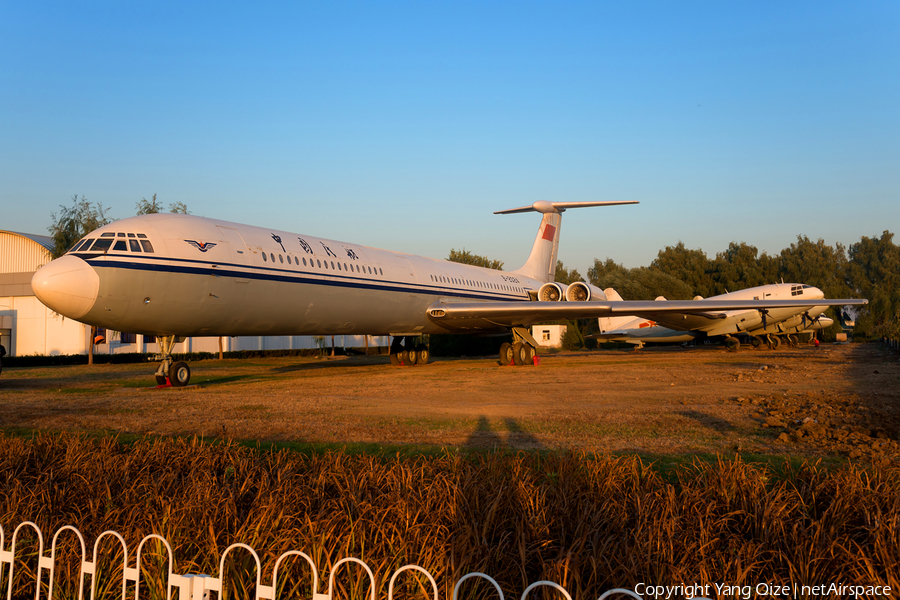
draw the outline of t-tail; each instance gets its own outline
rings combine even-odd
[[[528,212],[538,212],[544,214],[530,255],[524,266],[511,272],[546,283],[553,281],[555,275],[560,235],[561,215],[566,209],[575,208],[619,205],[628,204],[637,204],[637,201],[579,202],[560,202],[538,201],[529,206],[495,212],[494,214],[506,214]]]

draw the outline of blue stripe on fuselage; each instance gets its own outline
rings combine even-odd
[[[378,282],[363,278],[334,274],[311,276],[306,272],[298,272],[275,268],[253,266],[215,261],[202,261],[161,256],[157,254],[144,256],[130,255],[78,253],[71,255],[81,258],[93,266],[100,268],[121,268],[134,270],[205,275],[272,281],[387,291],[421,293],[485,300],[526,301],[525,297],[499,294],[481,293],[425,284],[409,284],[388,281]],[[146,262],[151,260],[175,263],[189,263],[180,265],[171,265]],[[323,279],[323,277],[339,278],[339,281]],[[235,268],[246,268],[252,271],[235,270]],[[189,266],[198,264],[206,266]],[[138,258],[142,262],[134,262]]]

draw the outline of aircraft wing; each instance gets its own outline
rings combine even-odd
[[[711,320],[724,319],[726,311],[745,310],[761,310],[781,308],[802,308],[820,306],[865,305],[869,300],[858,299],[737,300],[709,300],[660,301],[542,302],[538,301],[466,302],[436,302],[427,309],[427,313],[434,322],[449,329],[472,330],[529,325],[547,321],[631,315],[654,320],[665,320],[668,326],[673,328],[673,317],[679,314],[700,316]]]

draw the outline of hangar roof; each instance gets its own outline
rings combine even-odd
[[[0,273],[11,273],[34,272],[41,266],[49,262],[51,253],[54,247],[53,239],[49,236],[30,234],[0,230]]]

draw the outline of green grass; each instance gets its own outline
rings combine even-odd
[[[112,440],[124,446],[156,440],[177,440],[215,447],[235,444],[245,448],[263,451],[286,451],[305,456],[320,456],[336,452],[352,456],[369,456],[375,458],[432,458],[450,454],[468,457],[500,455],[505,456],[557,456],[573,454],[570,450],[543,449],[528,451],[505,447],[487,448],[430,444],[392,444],[372,442],[310,442],[246,440],[229,437],[167,436],[121,432],[103,429],[79,430],[76,434],[60,431],[20,427],[0,427],[0,434],[24,440],[31,440],[44,436],[80,436],[95,440]],[[849,463],[857,464],[840,455],[813,457],[798,455],[775,455],[736,451],[731,453],[697,452],[686,452],[666,454],[639,452],[586,453],[589,458],[606,456],[639,459],[650,469],[664,476],[675,473],[677,468],[698,464],[714,464],[724,459],[737,459],[755,466],[766,467],[780,473],[785,472],[786,466],[796,468],[811,462],[827,469],[845,468]]]
[[[107,390],[99,390],[96,388],[84,388],[68,387],[64,387],[57,390],[57,393],[67,395],[94,394],[100,391],[109,391]]]

